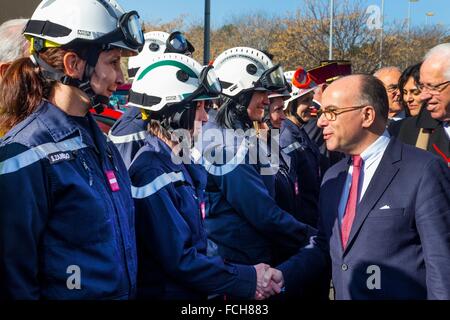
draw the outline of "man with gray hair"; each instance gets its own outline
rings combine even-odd
[[[400,94],[398,84],[401,74],[401,72],[399,68],[392,66],[384,67],[378,70],[374,74],[374,76],[383,82],[385,88],[388,96],[389,108],[388,118],[391,121],[396,121],[404,119],[406,115],[402,105],[399,100]]]
[[[15,60],[29,55],[28,50],[29,45],[22,32],[29,19],[13,19],[7,21],[0,25],[0,79],[2,78],[10,64]]]
[[[448,129],[448,123],[450,120],[450,43],[444,43],[432,48],[426,55],[420,70],[421,81],[420,85],[422,92],[421,97],[427,104],[427,109],[431,114],[432,118],[446,123]]]
[[[420,97],[426,105],[417,116],[405,120],[400,129],[398,136],[399,139],[406,143],[411,144],[441,156],[446,162],[450,169],[450,129],[449,125],[450,119],[450,43],[443,43],[432,48],[425,56],[420,71],[420,82],[419,87],[421,91]]]

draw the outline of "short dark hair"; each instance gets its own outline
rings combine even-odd
[[[360,95],[361,103],[367,104],[373,106],[377,115],[386,122],[388,118],[389,105],[387,93],[385,88],[383,82],[374,76],[370,75],[361,74],[361,82]]]

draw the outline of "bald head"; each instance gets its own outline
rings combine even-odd
[[[370,75],[351,75],[339,79],[335,81],[324,91],[323,98],[323,113],[318,120],[318,126],[322,128],[328,150],[335,151],[339,151],[348,154],[359,154],[379,137],[385,131],[388,109],[386,91],[381,81]]]
[[[400,96],[398,88],[398,83],[401,76],[401,72],[399,68],[391,66],[389,67],[385,67],[380,69],[374,73],[374,76],[379,79],[383,83],[388,95],[389,109],[389,116],[390,118],[394,116],[403,110],[403,108],[400,102]]]
[[[385,88],[382,82],[374,76],[361,74],[356,74],[341,78],[331,84],[330,87],[334,86],[344,95],[346,95],[358,105],[371,105],[375,109],[377,116],[377,120],[378,120],[384,123],[387,121],[388,113],[388,99]],[[353,90],[348,90],[349,87]]]
[[[373,75],[377,78],[379,79],[389,75],[396,74],[401,75],[401,71],[398,67],[392,66],[387,66],[389,67],[384,67],[377,70]]]
[[[333,99],[339,99],[344,98],[358,103],[360,99],[360,94],[362,82],[362,75],[350,75],[348,76],[342,77],[336,80],[329,85],[324,92],[324,97],[326,94],[330,98],[330,94]],[[352,88],[352,91],[347,89]]]

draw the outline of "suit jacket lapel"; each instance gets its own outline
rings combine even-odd
[[[446,135],[444,127],[441,125],[437,127],[433,133],[430,138],[428,150],[436,154],[441,157],[442,157],[442,153],[447,157],[443,160],[450,158],[450,139],[448,139],[447,135]],[[438,150],[435,149],[438,148]],[[435,146],[432,145],[434,144]]]
[[[393,138],[392,138],[375,172],[375,173],[366,190],[363,197],[357,207],[357,213],[351,229],[344,255],[350,248],[355,237],[369,213],[386,190],[400,168],[396,163],[401,160],[402,152],[402,143]]]

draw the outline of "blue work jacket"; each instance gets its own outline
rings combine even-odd
[[[91,130],[84,128],[60,109],[44,101],[37,110],[7,133],[0,142],[0,297],[10,299],[127,299],[133,297],[136,289],[137,259],[134,226],[134,207],[131,195],[131,187],[127,171],[119,154],[113,144],[108,142],[89,113],[85,118]]]

